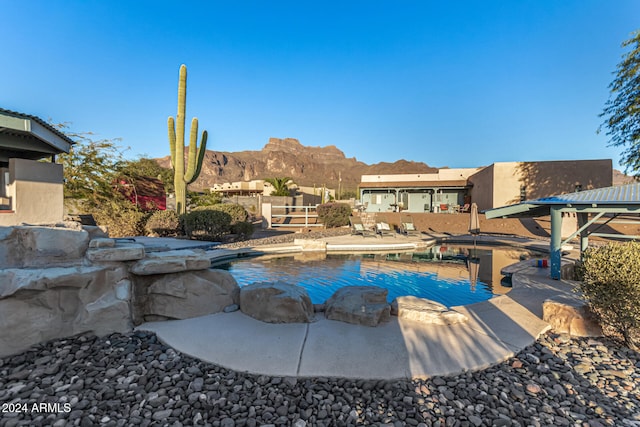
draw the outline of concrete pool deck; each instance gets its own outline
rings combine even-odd
[[[445,326],[425,324],[392,316],[391,321],[376,327],[359,326],[325,319],[323,313],[317,313],[315,322],[307,324],[269,324],[254,319],[239,312],[221,313],[191,319],[146,323],[137,328],[155,332],[160,340],[179,351],[205,361],[238,371],[275,376],[308,377],[337,377],[371,379],[415,378],[442,375],[455,375],[465,371],[482,369],[507,359],[534,342],[543,333],[549,329],[549,325],[541,320],[543,300],[559,294],[572,296],[572,282],[551,280],[548,276],[549,270],[530,267],[516,272],[512,277],[513,289],[508,293],[477,304],[453,308],[469,317],[468,323]],[[353,235],[337,238],[326,238],[327,243],[353,245]],[[406,238],[397,237],[398,243]],[[367,242],[377,243],[370,237]],[[483,238],[478,243],[486,244]]]

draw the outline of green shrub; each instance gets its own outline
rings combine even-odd
[[[231,217],[228,213],[218,210],[202,208],[198,208],[182,216],[181,221],[185,234],[190,238],[201,240],[220,240],[225,234],[229,233],[231,224]]]
[[[252,223],[248,221],[242,221],[244,222],[239,222],[231,226],[231,232],[239,236],[243,240],[250,238],[254,231],[254,227]]]
[[[145,229],[148,234],[154,234],[161,237],[168,236],[174,236],[182,233],[178,214],[173,210],[159,210],[152,213],[145,225]]]
[[[628,242],[623,244],[611,243],[603,247],[589,249],[585,253],[581,270],[583,277],[579,287],[589,304],[592,310],[599,318],[603,326],[611,327],[622,336],[629,347],[634,348],[638,343],[633,339],[640,330],[640,242]]]
[[[91,213],[95,219],[97,224],[101,226],[106,226],[110,237],[128,237],[145,235],[145,224],[148,217],[149,219],[149,213],[140,210],[135,205],[129,204],[129,206],[124,205],[112,204],[112,205],[93,210]]]
[[[227,213],[231,218],[231,223],[232,225],[237,223],[246,221],[248,218],[248,214],[246,210],[243,206],[239,204],[227,203],[220,203],[206,206],[197,207],[191,210],[193,211],[208,210],[215,210]]]
[[[351,207],[345,203],[326,203],[317,206],[317,213],[320,221],[324,224],[326,228],[334,228],[349,225],[349,218],[351,214]]]

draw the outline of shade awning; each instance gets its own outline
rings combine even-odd
[[[16,112],[0,108],[0,161],[6,161],[10,158],[22,158],[36,160],[62,153],[68,153],[74,142],[66,135],[36,116]]]

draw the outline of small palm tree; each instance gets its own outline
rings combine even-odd
[[[268,178],[264,180],[273,186],[274,190],[270,195],[277,196],[290,196],[290,191],[288,187],[289,182],[291,181],[291,177],[276,177],[272,178]]]

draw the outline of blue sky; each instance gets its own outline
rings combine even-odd
[[[0,0],[3,17],[0,33],[3,42],[0,72],[0,107],[71,124],[72,131],[93,132],[100,138],[121,138],[127,157],[168,155],[166,117],[176,114],[178,69],[181,63],[188,66],[187,118],[198,116],[201,128],[209,130],[209,149],[223,151],[260,150],[271,137],[296,138],[306,146],[336,145],[348,156],[369,163],[404,159],[425,162],[431,166],[472,167],[503,161],[612,158],[617,168],[620,150],[608,147],[606,134],[596,134],[615,68],[624,53],[621,43],[640,27],[640,0],[434,1],[239,1],[235,2]]]

